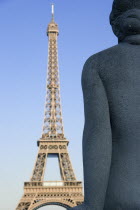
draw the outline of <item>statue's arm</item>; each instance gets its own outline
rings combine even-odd
[[[94,68],[91,61],[90,62],[90,58],[86,63],[83,70],[82,79],[82,84],[84,100],[85,119],[85,123],[83,137],[83,156],[84,178],[84,192],[85,200],[83,204],[72,209],[74,210],[103,210],[109,175],[110,169],[111,160],[112,144],[112,140],[109,111],[108,102],[105,89],[98,73]]]
[[[94,60],[92,61],[89,59],[86,63],[83,70],[82,79],[82,84],[84,100],[85,119],[85,123],[83,137],[83,156],[84,178],[84,182],[85,202],[87,205],[92,207],[91,210],[102,210],[104,205],[105,198],[110,170],[111,159],[112,149],[112,135],[111,130],[109,109],[107,97],[105,89],[102,81],[97,70],[93,67]]]

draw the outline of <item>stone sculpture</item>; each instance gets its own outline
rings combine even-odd
[[[85,115],[85,124],[83,138],[83,161],[84,171],[85,203],[72,209],[75,210],[140,210],[140,0],[115,0],[113,4],[110,20],[113,30],[119,41],[119,44],[90,57],[85,64],[82,77],[82,83],[84,99]]]

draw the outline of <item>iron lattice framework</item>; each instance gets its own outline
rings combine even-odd
[[[60,97],[60,84],[59,79],[58,60],[57,40],[58,32],[58,25],[53,21],[49,24],[47,32],[49,39],[49,48],[48,52],[49,56],[48,63],[48,67],[47,86],[47,91],[45,109],[45,114],[43,130],[43,137],[46,138],[63,138],[64,136],[64,132],[62,120],[61,102]]]
[[[60,85],[59,78],[58,61],[57,38],[59,33],[58,29],[58,25],[54,21],[54,8],[52,5],[52,20],[48,26],[47,33],[49,39],[48,60],[47,90],[45,105],[45,113],[42,136],[38,142],[39,149],[36,162],[34,167],[32,176],[30,182],[24,182],[24,193],[16,209],[17,210],[34,210],[39,208],[45,205],[49,205],[53,204],[62,206],[66,208],[73,207],[82,203],[83,202],[82,183],[76,179],[69,156],[67,148],[69,142],[64,136],[64,131],[62,119],[62,115],[60,93]],[[55,154],[58,156],[61,175],[62,181],[44,181],[44,176],[47,160],[48,154]]]

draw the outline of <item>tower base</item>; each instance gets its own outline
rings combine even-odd
[[[43,206],[50,205],[55,205],[62,206],[66,208],[73,207],[79,205],[83,202],[84,199],[82,191],[82,182],[74,181],[70,182],[60,181],[52,182],[54,181],[49,181],[45,182],[25,182],[24,185],[24,194],[20,201],[16,210],[34,210],[38,209]]]

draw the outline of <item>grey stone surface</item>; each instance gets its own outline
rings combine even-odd
[[[85,124],[83,138],[83,155],[84,175],[85,201],[83,205],[73,208],[73,210],[140,210],[140,0],[115,0],[113,4],[113,9],[110,16],[110,20],[113,30],[119,41],[119,44],[92,56],[88,59],[84,66],[82,77],[82,83],[84,99],[85,119]]]

